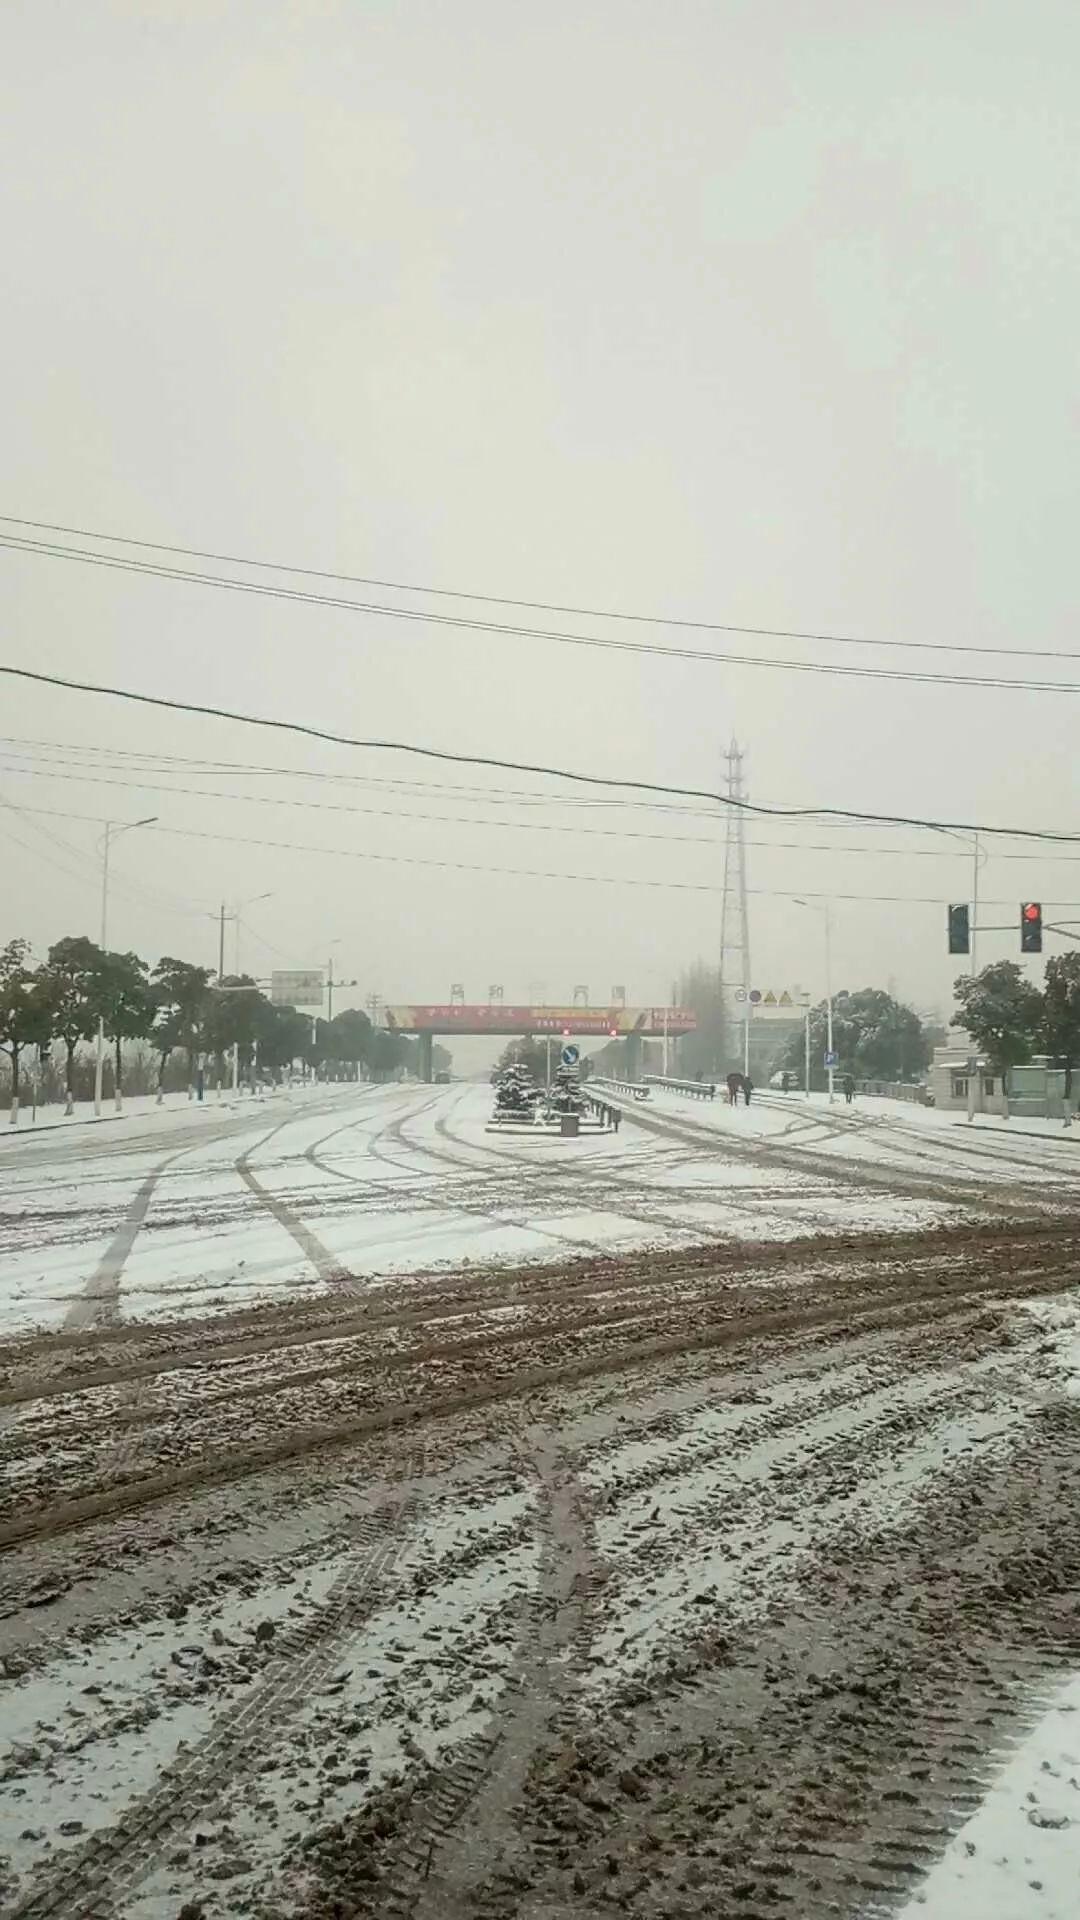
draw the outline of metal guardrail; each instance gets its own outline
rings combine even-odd
[[[644,1083],[613,1077],[592,1075],[588,1081],[589,1089],[600,1088],[613,1092],[627,1093],[640,1100],[648,1099],[649,1089]]]
[[[882,1097],[915,1104],[932,1105],[933,1101],[928,1088],[916,1084],[885,1081],[880,1079],[862,1079],[855,1082],[856,1093],[874,1097]],[[838,1078],[838,1086],[842,1085],[842,1081]]]
[[[682,1080],[663,1076],[647,1075],[643,1077],[649,1086],[655,1086],[691,1097],[714,1100],[717,1093],[717,1087],[715,1083]]]

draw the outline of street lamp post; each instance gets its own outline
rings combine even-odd
[[[326,969],[327,1001],[327,1020],[329,1024],[333,1019],[333,1000],[335,988],[349,989],[355,987],[359,984],[358,980],[335,980],[333,953],[328,958]],[[328,943],[331,948],[341,945],[341,937],[337,937]]]
[[[670,1012],[675,996],[674,985],[659,967],[653,966],[647,969],[647,976],[650,982],[650,988],[654,988],[659,983],[663,983],[664,1001],[662,1009],[661,1035],[662,1039],[662,1077],[667,1078],[670,1072]],[[650,1020],[655,1033],[655,1000],[653,1004]],[[625,989],[622,989],[622,1003],[625,1007]]]
[[[102,872],[101,948],[104,953],[107,949],[107,923],[110,843],[112,838],[124,832],[155,823],[159,816],[150,816],[143,819],[118,825],[106,821],[103,839]],[[102,1105],[104,1051],[104,1011],[99,1013],[96,1050],[94,1094],[94,1116],[100,1116]],[[122,1105],[120,1089],[118,1083],[114,1093],[116,1111],[120,1110]]]
[[[827,1051],[829,1062],[828,1069],[828,1100],[831,1105],[835,1099],[835,1069],[832,1063],[834,1055],[833,1006],[831,958],[831,912],[828,900],[822,907],[795,896],[794,904],[812,911],[823,912],[825,928],[825,960],[827,1007]],[[808,1061],[806,1097],[810,1094]]]
[[[221,904],[219,922],[219,959],[218,982],[219,990],[224,975],[225,953],[225,925],[227,917],[234,920],[234,964],[237,977],[240,972],[240,933],[241,913],[244,908],[274,896],[272,890],[236,903],[232,914],[227,916],[225,902]],[[231,1090],[234,1094],[238,1091],[239,1079],[239,1057],[238,1042],[234,1041],[231,1053]]]

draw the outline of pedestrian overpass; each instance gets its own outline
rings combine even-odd
[[[688,1008],[670,1007],[513,1006],[500,1001],[483,1004],[395,1005],[384,1008],[383,1023],[389,1031],[418,1036],[421,1079],[432,1080],[432,1051],[434,1039],[457,1034],[505,1037],[536,1035],[564,1038],[623,1039],[627,1042],[627,1071],[631,1078],[639,1077],[642,1039],[674,1038],[696,1029],[696,1016]]]

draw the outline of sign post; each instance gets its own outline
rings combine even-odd
[[[743,1028],[743,1073],[749,1079],[750,1057],[750,1026],[752,1013],[761,1004],[763,997],[761,990],[751,989],[747,995],[747,1002],[744,1013]]]
[[[271,977],[271,1001],[275,1006],[314,1007],[322,1008],[324,992],[324,976],[321,968],[298,970],[273,970]]]

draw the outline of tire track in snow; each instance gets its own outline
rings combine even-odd
[[[422,1470],[418,1455],[406,1467],[400,1499],[387,1514],[356,1523],[357,1552],[321,1606],[301,1624],[284,1628],[279,1648],[250,1693],[226,1709],[202,1740],[183,1750],[163,1772],[156,1786],[116,1822],[63,1854],[48,1875],[10,1911],[11,1920],[106,1920],[154,1869],[170,1836],[204,1813],[261,1754],[268,1736],[305,1705],[320,1676],[339,1659],[342,1644],[377,1606],[405,1544],[407,1525],[417,1513],[417,1499],[403,1490]]]

